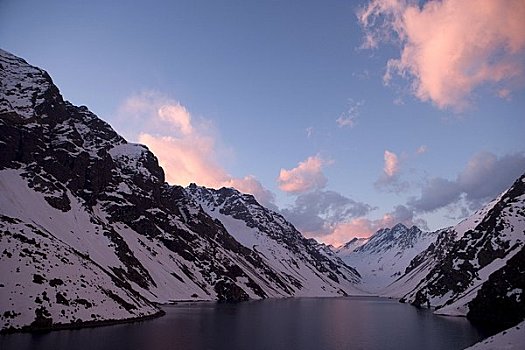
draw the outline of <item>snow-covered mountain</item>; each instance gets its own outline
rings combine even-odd
[[[525,318],[525,299],[523,293],[525,286],[525,173],[506,191],[493,201],[453,228],[441,231],[435,243],[413,259],[407,272],[391,285],[388,292],[393,296],[403,296],[402,300],[420,306],[432,306],[437,314],[465,315],[472,321],[497,329],[513,326]]]
[[[343,258],[351,253],[355,250],[363,245],[368,242],[369,238],[362,238],[354,237],[354,238],[338,248],[332,247],[332,250],[339,256]]]
[[[208,215],[220,221],[231,235],[245,247],[257,253],[265,263],[269,265],[298,289],[293,295],[300,296],[307,296],[331,294],[338,293],[345,296],[349,290],[354,294],[361,294],[354,285],[359,282],[358,273],[333,254],[328,248],[312,239],[307,239],[298,232],[293,225],[288,222],[279,214],[260,205],[251,194],[242,194],[233,188],[223,188],[216,190],[197,186],[192,184],[186,190]]]
[[[377,294],[382,294],[383,289],[405,273],[405,271],[414,257],[429,247],[437,239],[437,232],[424,232],[415,226],[408,228],[400,223],[391,228],[385,228],[378,231],[368,239],[354,239],[350,241],[337,251],[337,255],[343,259],[347,264],[356,268],[362,278],[361,287],[370,292]]]
[[[523,345],[525,344],[525,320],[517,325],[483,340],[464,350],[518,350],[523,349]]]
[[[0,330],[48,328],[151,316],[160,313],[155,304],[185,299],[234,301],[255,298],[299,296],[334,296],[361,293],[355,286],[360,276],[324,246],[303,237],[281,216],[260,206],[253,197],[231,189],[213,190],[195,186],[184,188],[165,184],[164,173],[155,156],[144,146],[129,143],[85,107],[77,107],[64,100],[47,73],[0,49],[0,310]]]

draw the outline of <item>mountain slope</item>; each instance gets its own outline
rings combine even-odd
[[[343,259],[348,265],[355,267],[362,277],[361,287],[366,290],[373,293],[381,294],[384,288],[386,287],[404,273],[410,262],[416,255],[427,248],[432,243],[437,239],[437,232],[424,232],[415,226],[408,228],[402,224],[398,224],[393,227],[379,230],[373,235],[363,244],[357,248],[353,248],[354,243],[351,241],[342,248],[337,251],[337,255]],[[349,248],[343,248],[346,246],[352,246],[352,250],[348,253]]]
[[[33,329],[151,316],[160,312],[154,304],[184,299],[237,301],[252,298],[283,297],[299,295],[342,295],[359,292],[353,285],[359,278],[358,274],[319,246],[303,238],[283,218],[260,207],[254,199],[228,189],[214,191],[200,188],[200,192],[221,193],[225,202],[235,203],[240,198],[246,201],[246,216],[239,216],[234,205],[220,218],[213,215],[225,207],[215,209],[194,193],[195,189],[168,185],[156,158],[145,146],[129,143],[85,107],[74,106],[63,99],[47,73],[0,49],[0,272],[0,330]],[[241,234],[256,235],[257,246],[249,245],[241,239]],[[232,222],[252,229],[242,232],[231,226]]]
[[[348,255],[363,245],[368,242],[369,238],[359,238],[355,237],[349,241],[342,246],[338,248],[333,248],[333,250],[338,256],[343,257],[347,256]]]
[[[416,281],[415,286],[406,293],[402,300],[421,306],[431,306],[436,309],[436,313],[458,315],[465,315],[472,321],[498,329],[509,327],[521,321],[525,316],[525,300],[522,295],[525,284],[524,256],[525,234],[525,175],[521,175],[510,188],[482,209],[453,228],[439,236],[435,246],[430,247],[411,262],[411,269],[394,284],[398,290],[403,290],[403,285],[409,277]]]
[[[288,222],[279,214],[263,207],[250,195],[244,195],[233,189],[227,188],[216,190],[190,185],[186,190],[203,209],[212,217],[220,221],[226,228],[243,246],[256,252],[261,258],[292,283],[297,289],[294,295],[303,296],[328,295],[335,293],[346,295],[345,290],[350,291],[354,294],[361,294],[354,286],[359,281],[358,274],[354,269],[347,266],[328,249],[324,250],[315,240],[309,240],[305,238]],[[340,288],[345,285],[345,289]]]

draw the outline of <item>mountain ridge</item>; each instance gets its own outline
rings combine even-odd
[[[426,249],[436,239],[436,232],[424,232],[415,226],[408,228],[400,222],[390,228],[381,228],[365,240],[358,241],[361,245],[355,247],[355,243],[346,248],[353,240],[336,250],[336,254],[344,260],[349,266],[354,266],[361,275],[362,279],[361,284],[363,289],[373,294],[381,295],[384,288],[385,288],[403,274],[413,258],[422,251]]]
[[[290,233],[296,240],[282,249],[297,266],[293,273],[282,269],[259,253],[263,247],[247,247],[238,242],[221,221],[209,215],[188,188],[168,185],[157,159],[145,146],[129,143],[84,106],[78,107],[64,100],[46,72],[7,52],[0,50],[0,187],[2,191],[0,198],[0,298],[4,311],[0,316],[1,331],[60,327],[147,317],[160,313],[154,303],[167,303],[177,300],[205,300],[236,301],[273,297],[346,295],[361,292],[353,286],[360,276],[334,256],[328,256],[309,240],[302,239],[279,217],[262,208],[254,198],[231,191],[226,194],[233,199],[245,201],[253,210],[256,206],[268,221],[260,226],[276,225],[261,232],[285,240]],[[250,222],[247,226],[254,226],[254,218],[239,218]]]

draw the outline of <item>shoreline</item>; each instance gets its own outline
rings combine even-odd
[[[121,319],[114,319],[95,321],[87,321],[72,323],[65,323],[67,324],[60,323],[54,324],[49,327],[36,328],[29,326],[25,326],[21,328],[12,328],[0,330],[0,335],[7,335],[21,333],[31,333],[35,334],[40,333],[46,333],[61,330],[77,330],[87,328],[94,328],[122,324],[140,322],[162,317],[166,314],[161,308],[158,311],[150,315]]]

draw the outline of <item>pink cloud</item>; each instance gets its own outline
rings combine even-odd
[[[390,178],[396,175],[399,171],[399,161],[397,155],[393,152],[391,152],[387,150],[385,150],[384,155],[384,172],[386,176]]]
[[[209,138],[193,135],[189,137],[180,138],[168,136],[153,135],[146,133],[139,134],[139,142],[146,145],[157,157],[166,174],[166,181],[171,184],[176,184],[185,186],[192,182],[209,187],[220,187],[228,178],[226,171],[216,163],[213,157],[214,149],[214,140]]]
[[[363,217],[356,218],[345,222],[341,222],[334,226],[332,230],[329,234],[320,236],[310,232],[310,236],[315,238],[327,244],[331,244],[335,246],[341,246],[355,237],[361,238],[364,237],[369,237],[380,229],[385,228],[390,228],[401,222],[408,227],[415,225],[423,229],[427,229],[426,221],[414,217],[414,211],[402,205],[397,205],[393,211],[385,214],[381,218],[375,219],[370,219]]]
[[[138,136],[138,141],[147,146],[157,157],[165,172],[167,183],[185,186],[191,183],[213,188],[228,187],[233,187],[244,193],[252,194],[264,205],[274,208],[274,194],[265,188],[254,176],[250,175],[240,178],[232,177],[219,162],[223,153],[212,125],[209,121],[203,119],[195,120],[187,109],[178,102],[156,92],[144,92],[127,99],[122,105],[119,110],[117,119],[124,125],[132,126],[136,130],[141,130]]]
[[[508,98],[514,82],[524,78],[525,66],[525,2],[521,0],[458,0],[428,1],[421,7],[415,1],[389,0],[373,0],[357,14],[365,31],[365,42],[363,46],[369,48],[377,47],[380,41],[393,39],[401,44],[400,57],[388,61],[384,79],[387,85],[396,74],[410,80],[412,93],[422,101],[432,101],[439,109],[452,108],[460,111],[469,105],[472,92],[477,88],[487,84],[496,89],[501,97]]]
[[[193,128],[191,122],[191,117],[190,113],[186,109],[178,103],[174,104],[165,105],[161,106],[158,110],[158,115],[160,119],[169,123],[173,126],[180,130],[181,133],[185,135],[189,135],[193,133]]]
[[[401,181],[399,174],[400,170],[400,161],[398,157],[395,153],[385,149],[384,154],[384,165],[382,174],[374,184],[375,187],[380,190],[385,190],[389,192],[400,193],[406,191],[410,187],[409,183],[405,181]]]
[[[289,170],[281,169],[278,179],[277,179],[280,189],[285,192],[297,194],[306,192],[311,190],[323,188],[326,184],[327,180],[322,171],[322,166],[327,163],[319,156],[311,156],[294,168]]]
[[[249,175],[242,178],[231,178],[221,184],[221,186],[237,188],[236,189],[243,193],[253,194],[257,200],[264,206],[273,210],[277,210],[278,209],[275,204],[275,195],[269,190],[264,187],[259,180],[257,180],[254,175]]]
[[[352,238],[356,237],[360,238],[369,237],[375,232],[373,223],[371,220],[364,218],[358,218],[352,220],[348,222],[338,224],[329,235],[321,237],[314,237],[319,240],[326,244],[330,244],[336,247],[340,246],[351,240]]]

